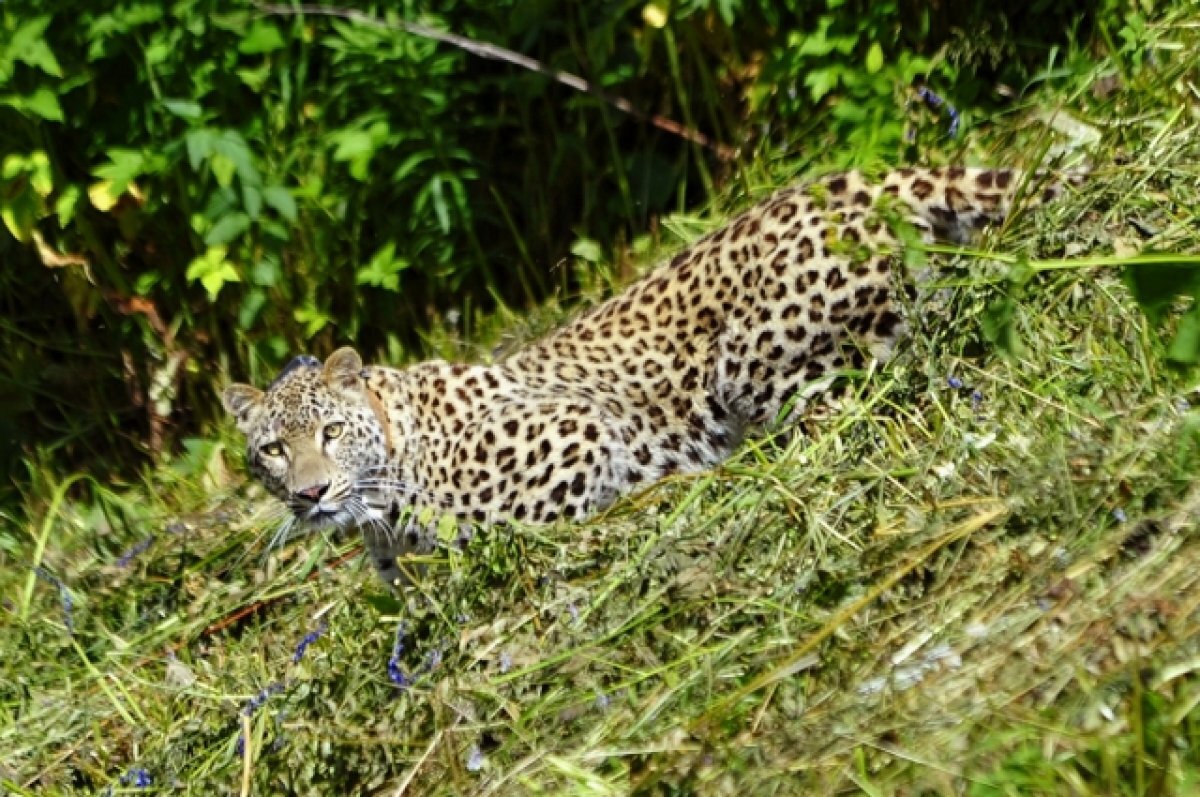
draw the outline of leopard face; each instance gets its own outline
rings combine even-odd
[[[247,441],[247,460],[251,473],[275,496],[285,503],[304,530],[365,526],[378,515],[389,458],[389,438],[372,403],[362,377],[362,360],[351,348],[335,352],[324,366],[312,357],[296,358],[265,392],[245,384],[232,384],[223,392],[223,405],[235,418]]]

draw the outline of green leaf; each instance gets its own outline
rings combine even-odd
[[[356,284],[380,287],[396,293],[399,289],[399,274],[409,266],[408,260],[395,257],[395,246],[394,242],[388,242],[377,251],[370,261],[356,272]]]
[[[882,49],[878,42],[874,42],[871,46],[867,53],[865,65],[867,72],[872,74],[876,73],[882,68],[884,59]]]
[[[1194,305],[1191,310],[1180,319],[1176,333],[1167,351],[1167,359],[1175,363],[1183,365],[1194,365],[1200,362],[1200,306]]]
[[[1142,263],[1132,262],[1123,269],[1123,278],[1144,313],[1152,323],[1159,323],[1164,312],[1177,297],[1200,294],[1200,267],[1193,264],[1175,263]]]
[[[252,281],[257,285],[265,287],[273,287],[278,284],[281,274],[281,270],[279,264],[276,259],[270,256],[267,256],[256,262],[252,268],[251,275]]]
[[[443,179],[440,175],[436,175],[430,180],[429,189],[435,213],[441,232],[445,234],[450,232],[451,226],[448,207],[445,196]]]
[[[65,228],[72,221],[84,194],[77,185],[71,184],[66,187],[55,201],[54,209],[60,226]]]
[[[244,137],[237,130],[227,129],[213,140],[212,145],[214,152],[229,159],[234,165],[237,175],[242,182],[258,186],[262,184],[261,176],[254,162],[254,155]]]
[[[147,171],[147,160],[144,154],[136,150],[113,148],[107,152],[109,162],[96,167],[93,171],[100,178],[109,181],[110,185],[108,191],[111,196],[116,197],[123,193],[128,184]]]
[[[144,50],[144,56],[146,63],[153,67],[157,67],[167,61],[175,51],[175,49],[172,44],[164,39],[157,39],[152,41]]]
[[[263,196],[259,189],[250,185],[242,184],[243,205],[247,214],[252,220],[256,219],[260,216],[263,203]]]
[[[333,322],[333,317],[311,305],[295,309],[293,315],[296,321],[305,325],[305,336],[311,338],[327,326]]]
[[[406,158],[392,175],[395,182],[401,182],[411,174],[423,163],[430,160],[434,157],[434,153],[425,151],[421,151],[413,154]]]
[[[818,101],[828,94],[837,87],[841,75],[843,71],[841,67],[834,66],[821,69],[815,69],[808,72],[804,79],[804,83],[810,90],[810,94],[814,102]]]
[[[236,70],[236,74],[249,89],[256,92],[261,91],[271,73],[271,65],[269,61],[264,61],[258,68],[241,68]]]
[[[214,176],[219,186],[226,188],[230,187],[236,170],[236,166],[232,159],[221,153],[214,153],[210,159],[210,166]]]
[[[232,263],[226,259],[227,248],[222,245],[209,246],[205,253],[197,257],[190,263],[186,272],[186,278],[190,281],[199,281],[206,290],[210,301],[215,301],[224,285],[231,282],[240,282],[240,278]]]
[[[995,346],[1002,353],[1011,355],[1019,353],[1021,346],[1015,324],[1017,304],[1015,300],[1010,297],[1004,297],[994,302],[985,310],[981,320],[981,330],[984,338]]]
[[[39,150],[31,153],[28,160],[30,185],[40,197],[45,198],[53,191],[53,177],[49,159],[44,151]]]
[[[135,281],[134,286],[135,293],[142,296],[148,295],[161,280],[161,275],[155,271],[150,271],[139,275]]]
[[[374,155],[375,145],[371,136],[367,131],[359,130],[343,130],[331,135],[331,138],[337,142],[333,156],[335,160],[344,162],[364,156]]]
[[[570,252],[576,256],[590,263],[597,263],[601,261],[603,254],[602,248],[598,242],[592,239],[586,238],[580,238],[575,241],[570,248]]]
[[[407,605],[403,602],[390,594],[378,593],[367,593],[362,596],[363,601],[374,609],[379,616],[402,616],[407,610]]]
[[[62,77],[61,68],[49,47],[44,40],[44,34],[52,19],[50,15],[43,15],[29,20],[19,26],[12,34],[7,46],[0,50],[0,73],[6,80],[13,62],[19,61],[56,77]]]
[[[189,164],[193,170],[198,170],[200,166],[213,152],[213,142],[216,136],[215,132],[207,128],[188,131],[185,137],[185,143],[188,155]]]
[[[267,301],[267,293],[260,288],[255,288],[248,291],[244,297],[238,313],[238,325],[240,329],[247,330],[251,328]]]
[[[459,526],[457,518],[453,515],[449,513],[444,513],[438,519],[436,529],[436,535],[439,541],[445,545],[449,545],[457,539],[459,531]]]
[[[292,223],[296,222],[298,213],[296,203],[292,194],[287,188],[280,186],[271,186],[263,189],[263,197],[267,205],[276,210],[283,218]]]
[[[206,244],[212,247],[227,244],[239,237],[247,231],[251,224],[251,218],[245,213],[235,212],[221,218],[208,232],[204,239]]]
[[[198,103],[193,101],[180,99],[164,99],[162,102],[163,107],[169,112],[179,117],[189,121],[193,121],[199,119],[202,113],[202,106]],[[189,148],[189,158],[191,154]]]
[[[272,23],[260,20],[254,23],[239,44],[238,48],[239,52],[249,55],[268,53],[285,47],[285,42],[277,27]]]
[[[54,77],[62,77],[62,70],[54,54],[46,42],[42,38],[31,42],[19,52],[15,54],[15,58]]]
[[[3,203],[0,207],[0,218],[13,236],[22,243],[28,243],[31,239],[36,223],[42,212],[41,204],[37,196],[27,186],[22,188],[14,195],[4,197]]]
[[[49,88],[42,87],[35,90],[33,94],[24,96],[16,95],[8,95],[0,96],[0,104],[7,105],[16,109],[43,120],[60,122],[64,121],[64,116],[57,97]]]

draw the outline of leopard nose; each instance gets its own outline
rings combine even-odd
[[[329,489],[329,482],[315,485],[302,489],[296,490],[294,494],[313,502],[318,502]]]

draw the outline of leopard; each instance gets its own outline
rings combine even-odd
[[[236,382],[223,390],[222,403],[246,439],[246,458],[251,475],[286,505],[297,529],[361,532],[372,564],[385,583],[399,585],[406,555],[432,549],[442,517],[470,528],[580,520],[665,477],[711,469],[731,455],[748,434],[799,418],[809,404],[845,384],[840,375],[887,362],[907,328],[906,309],[913,288],[902,272],[906,249],[939,241],[962,243],[1007,219],[1015,205],[1044,203],[1060,196],[1070,180],[1050,181],[1018,168],[950,167],[898,168],[873,181],[857,170],[833,173],[779,190],[659,264],[623,290],[542,337],[488,364],[429,360],[403,368],[367,364],[352,346],[335,350],[324,363],[308,355],[295,358],[265,390]]]

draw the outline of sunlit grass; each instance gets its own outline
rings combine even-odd
[[[806,434],[755,440],[721,468],[658,485],[586,523],[477,536],[465,549],[433,556],[401,598],[383,592],[348,541],[313,538],[268,554],[266,545],[279,518],[259,488],[245,484],[233,433],[200,442],[139,487],[92,484],[85,504],[69,482],[40,471],[27,498],[29,520],[11,517],[26,542],[5,554],[0,635],[0,785],[13,794],[92,793],[108,788],[272,793],[551,794],[1191,794],[1200,791],[1200,502],[1194,377],[1166,367],[1160,331],[1148,325],[1109,261],[1027,275],[1019,283],[991,278],[1025,259],[1135,258],[1137,250],[1200,252],[1200,133],[1192,120],[1155,112],[1181,102],[1174,75],[1169,82],[1125,88],[1114,103],[1126,163],[1105,169],[1058,205],[1030,213],[971,253],[939,256],[938,288],[925,296],[914,334],[895,362],[856,381],[853,399],[809,422]],[[493,343],[515,346],[564,314],[552,306],[531,320],[508,317],[480,331],[489,346],[463,342],[448,330],[432,347],[484,357]],[[982,341],[990,306],[1007,294],[1013,301],[1017,348],[1005,355]]]

